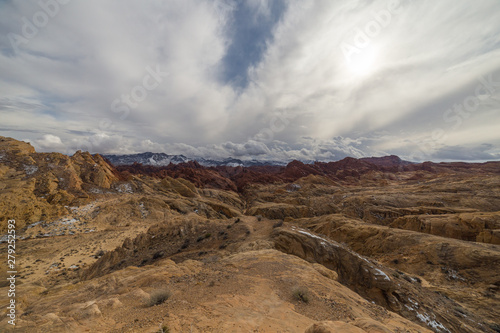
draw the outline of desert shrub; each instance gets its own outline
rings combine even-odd
[[[284,222],[282,220],[280,221],[279,221],[273,225],[273,229],[274,228],[282,227]]]
[[[151,306],[159,305],[163,303],[168,300],[171,296],[171,292],[167,289],[165,288],[161,288],[163,289],[158,289],[152,292],[149,300],[148,305]]]
[[[186,239],[181,247],[181,249],[187,249],[185,248],[189,247],[190,243],[190,240],[188,239]]]
[[[306,288],[300,287],[296,287],[293,291],[293,296],[296,300],[301,302],[308,303],[309,301],[309,294]]]
[[[155,253],[154,254],[152,258],[154,260],[161,258],[164,256],[164,252],[163,251],[159,251]]]
[[[170,333],[170,330],[168,326],[161,324],[160,323],[160,327],[158,331],[160,333]]]
[[[500,325],[498,324],[493,323],[489,324],[490,327],[493,331],[498,332],[500,333]]]

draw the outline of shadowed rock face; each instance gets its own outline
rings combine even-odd
[[[459,308],[459,304],[439,294],[434,293],[422,287],[416,278],[407,277],[408,281],[394,270],[381,266],[334,241],[299,228],[291,227],[291,229],[280,228],[275,230],[272,235],[277,249],[300,257],[310,262],[316,262],[338,273],[338,281],[369,300],[373,301],[405,317],[417,321],[424,317],[428,317],[430,313],[432,318],[429,322],[431,327],[443,332],[474,332],[482,328],[478,324],[479,317],[466,317],[457,322],[455,315],[448,310]]]
[[[347,158],[339,162],[306,164],[295,161],[286,166],[226,167],[206,168],[194,162],[158,168],[136,165],[117,170],[98,155],[78,152],[73,156],[36,153],[29,144],[0,137],[0,230],[5,230],[7,219],[16,219],[19,283],[17,331],[64,332],[155,332],[164,324],[173,332],[252,332],[494,332],[500,330],[499,275],[500,168],[498,163],[408,163],[394,156],[362,159]],[[5,261],[0,264],[0,293],[8,293]],[[161,292],[168,297],[163,303],[151,306],[151,297]],[[0,252],[7,253],[4,232],[0,241]],[[7,327],[6,316],[1,316],[0,331]]]

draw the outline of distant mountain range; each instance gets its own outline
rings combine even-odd
[[[107,155],[109,154],[102,155],[114,165],[130,165],[137,163],[144,165],[159,166],[168,166],[170,163],[175,164],[185,163],[189,161],[196,161],[201,165],[206,167],[219,166],[233,166],[231,167],[242,166],[246,167],[255,166],[259,166],[274,165],[283,166],[287,165],[288,161],[261,161],[253,159],[254,160],[242,160],[233,158],[229,158],[222,160],[216,160],[201,158],[189,158],[183,155],[170,155],[163,153],[159,153],[145,152],[145,153],[122,155]]]
[[[175,165],[191,161],[195,161],[205,167],[229,166],[234,167],[241,166],[245,167],[260,166],[285,166],[292,161],[264,160],[244,160],[233,158],[228,158],[221,160],[207,159],[199,157],[187,157],[183,155],[171,155],[163,153],[158,153],[146,152],[145,153],[118,155],[106,154],[101,155],[115,166],[126,165],[131,165],[135,163],[152,166],[159,166],[157,167],[167,166],[171,163]],[[359,160],[371,163],[380,167],[401,166],[413,164],[412,162],[401,160],[398,156],[392,155],[381,157],[370,157],[360,158]],[[309,160],[300,162],[307,164],[312,164],[316,161]]]

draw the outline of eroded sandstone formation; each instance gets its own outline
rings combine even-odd
[[[115,168],[98,155],[78,152],[72,157],[54,153],[36,153],[31,145],[8,138],[0,138],[0,211],[2,236],[8,219],[16,219],[18,262],[17,332],[157,332],[162,329],[178,332],[500,332],[499,274],[500,260],[500,163],[409,163],[395,156],[358,159],[348,158],[338,162],[307,164],[295,161],[284,167],[226,167],[206,168],[194,162],[158,168],[137,165]],[[0,281],[6,281],[6,266],[0,263]],[[0,330],[7,330],[6,316],[1,316]],[[1,282],[0,292],[5,295],[9,285]],[[7,247],[3,236],[0,246],[4,254]]]

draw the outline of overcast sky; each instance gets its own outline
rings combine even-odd
[[[0,2],[0,135],[30,141],[38,151],[57,151],[68,154],[80,149],[96,153],[129,153],[149,151],[213,158],[229,157],[266,159],[337,160],[345,157],[380,156],[394,154],[413,161],[430,160],[500,160],[500,2],[496,0],[348,0],[171,0],[143,1],[121,0],[72,0],[4,1]]]

